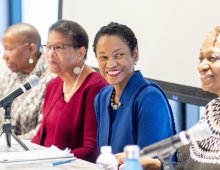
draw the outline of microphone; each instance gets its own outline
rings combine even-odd
[[[9,104],[13,102],[14,99],[25,92],[33,87],[37,86],[39,83],[39,78],[35,75],[31,75],[28,79],[26,83],[18,85],[20,86],[14,90],[0,99],[0,107],[5,107]]]
[[[153,157],[156,156],[164,156],[175,152],[176,150],[177,149],[184,145],[186,145],[193,142],[205,139],[206,138],[211,135],[211,129],[208,123],[198,123],[188,130],[187,131],[183,131],[178,134],[171,137],[158,142],[149,146],[145,147],[140,151],[140,155],[143,156]]]

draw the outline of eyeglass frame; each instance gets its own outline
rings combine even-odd
[[[42,50],[47,53],[51,51],[52,48],[54,52],[62,52],[64,49],[65,51],[64,46],[75,47],[80,47],[77,45],[71,44],[67,44],[57,43],[57,44],[51,45],[41,45]],[[55,49],[57,48],[53,47],[59,44],[60,45],[62,45],[62,48],[60,49]],[[51,47],[48,49],[47,46]]]
[[[22,48],[28,45],[29,45],[31,44],[27,42],[27,43],[24,44],[20,46],[10,50],[5,50],[4,47],[2,47],[1,52],[4,56],[4,54],[8,56],[12,53],[10,52],[12,52],[17,49]]]

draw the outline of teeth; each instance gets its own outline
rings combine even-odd
[[[204,78],[208,78],[212,76],[213,75],[203,75],[200,77]]]
[[[110,74],[117,74],[121,71],[109,71],[111,72],[107,72]]]

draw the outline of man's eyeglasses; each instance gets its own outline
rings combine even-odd
[[[41,46],[43,50],[43,51],[48,52],[52,49],[56,52],[61,52],[65,50],[64,46],[79,47],[73,44],[56,44],[54,45],[41,45]]]
[[[0,48],[2,55],[5,54],[8,56],[12,53],[11,52],[17,49],[22,48],[30,44],[28,43],[26,43],[16,48],[9,50],[5,50],[3,46],[1,49]]]

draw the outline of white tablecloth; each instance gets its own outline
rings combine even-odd
[[[24,162],[4,163],[0,163],[0,170],[46,170],[96,170],[96,165],[92,163],[79,159],[73,162],[55,166],[54,167],[52,163],[55,162],[62,160],[60,159],[58,160],[52,160],[36,161]],[[7,147],[6,142],[5,135],[3,134],[0,138],[0,152],[17,152],[24,151],[24,149],[15,141],[13,137],[11,139],[11,147],[9,148]],[[31,150],[45,149],[44,147],[35,144],[30,142],[31,141],[22,140],[23,143]],[[69,159],[67,158],[65,159],[61,159],[63,160]]]

